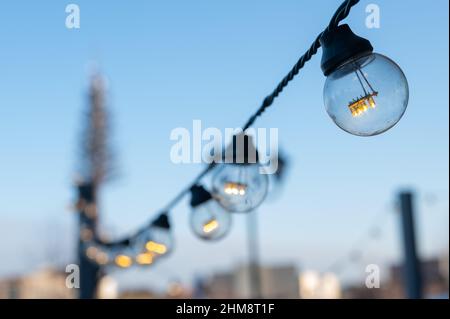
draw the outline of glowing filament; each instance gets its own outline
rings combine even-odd
[[[122,268],[127,268],[131,266],[132,264],[132,260],[129,256],[121,254],[115,257],[115,261],[116,265]]]
[[[375,108],[376,106],[375,100],[374,100],[373,96],[370,96],[368,100],[369,104],[371,108]]]
[[[375,108],[376,106],[375,99],[374,101],[374,96],[377,96],[378,92],[373,92],[354,100],[350,102],[348,106],[353,117],[357,117],[362,115],[364,113],[370,108]]]
[[[158,243],[153,241],[148,241],[146,244],[146,249],[151,252],[159,254],[163,254],[167,252],[167,247],[163,244]]]
[[[141,253],[136,256],[136,262],[141,265],[148,265],[152,264],[153,260],[153,256],[151,253],[147,252],[145,253]]]
[[[247,186],[245,184],[229,182],[225,184],[224,188],[224,192],[229,195],[236,195],[243,196],[246,194],[246,190]]]
[[[217,220],[215,219],[211,219],[203,225],[203,229],[204,233],[209,233],[213,231],[219,227],[219,224]]]

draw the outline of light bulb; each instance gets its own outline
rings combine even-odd
[[[212,180],[212,185],[213,191],[220,205],[230,212],[248,212],[260,205],[266,196],[268,188],[268,177],[258,162],[258,153],[251,137],[242,132],[233,137],[233,142],[230,144],[225,153],[225,163],[218,165],[217,170]]]
[[[261,166],[257,164],[221,164],[213,178],[213,190],[218,199],[219,204],[231,212],[248,212],[254,209],[261,204],[266,196],[268,188],[268,176],[260,172]]]
[[[96,259],[97,263],[101,265],[113,265],[120,268],[127,268],[131,267],[134,263],[133,257],[134,255],[133,247],[128,240],[120,243],[109,244],[105,248],[105,253],[97,253]]]
[[[327,77],[324,88],[324,101],[327,112],[337,126],[349,133],[360,136],[372,136],[385,132],[396,124],[402,117],[407,107],[409,95],[408,83],[404,74],[398,65],[387,57],[373,52],[373,48],[369,41],[354,34],[346,24],[326,32],[320,41],[323,48],[322,69]]]
[[[409,94],[407,81],[402,71],[395,62],[380,54],[373,53],[354,60],[349,60],[328,76],[324,88],[324,100],[327,113],[340,128],[352,134],[360,136],[370,136],[382,133],[394,126],[402,117],[407,107]]]
[[[152,240],[147,241],[146,246],[145,244],[146,249],[150,252],[158,255],[162,255],[166,253],[168,249],[166,244],[165,244],[160,241],[150,239]]]
[[[211,240],[217,240],[222,238],[227,234],[231,227],[231,215],[213,199],[210,193],[201,186],[195,185],[191,190],[192,197],[191,198],[191,205],[192,209],[190,219],[191,228],[196,235],[202,239]]]
[[[168,218],[167,213],[162,213],[157,219],[153,221],[147,232],[142,236],[141,243],[146,252],[152,254],[152,261],[164,255],[166,255],[172,250],[173,246],[173,240],[172,235],[170,230],[170,226]]]
[[[129,268],[133,263],[133,259],[128,255],[124,253],[120,253],[115,256],[114,261],[117,266],[121,268]]]
[[[153,262],[153,254],[149,252],[142,252],[138,254],[137,255],[135,259],[135,260],[138,265],[151,265]]]

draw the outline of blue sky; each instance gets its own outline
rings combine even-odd
[[[65,7],[70,1],[8,1],[0,11],[0,159],[0,188],[1,192],[0,229],[2,259],[0,275],[29,271],[42,265],[53,249],[71,255],[75,217],[67,208],[75,197],[71,182],[76,169],[78,140],[86,97],[90,64],[95,60],[109,80],[108,99],[113,118],[115,146],[121,173],[120,178],[103,189],[101,225],[115,236],[123,235],[144,223],[201,169],[201,165],[175,165],[170,160],[170,131],[177,127],[191,128],[193,119],[201,119],[204,127],[239,127],[274,87],[326,25],[340,1],[195,1],[79,1],[81,12],[81,29],[71,31],[65,27]],[[361,1],[346,20],[355,32],[370,39],[376,51],[390,57],[400,65],[409,80],[410,102],[405,115],[398,125],[383,135],[370,138],[354,137],[340,130],[326,114],[322,98],[324,79],[320,69],[320,51],[257,123],[257,127],[278,128],[280,143],[290,158],[290,174],[278,199],[263,204],[259,210],[262,258],[267,263],[295,262],[299,267],[323,270],[339,256],[345,254],[378,215],[385,215],[382,239],[368,247],[365,256],[367,262],[383,263],[400,259],[399,221],[392,207],[396,194],[402,188],[414,188],[418,194],[420,247],[422,255],[432,255],[448,249],[448,132],[448,54],[448,1],[430,1],[424,9],[421,1],[373,1],[381,8],[381,29],[365,28],[365,6],[371,2]],[[213,244],[197,241],[188,228],[188,207],[184,201],[173,212],[176,250],[167,260],[146,271],[121,273],[127,280],[160,284],[172,278],[190,279],[194,274],[227,268],[246,259],[245,217],[237,216],[229,236],[221,242]],[[353,267],[349,275],[359,274],[362,268]],[[427,200],[432,194],[437,199],[432,206]]]

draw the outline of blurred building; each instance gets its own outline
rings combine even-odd
[[[164,298],[179,299],[185,299],[192,298],[192,293],[193,295],[192,289],[189,288],[178,281],[173,281],[168,284],[166,292]]]
[[[403,264],[398,265],[391,265],[389,272],[389,279],[381,283],[380,288],[376,288],[370,289],[365,287],[364,280],[361,284],[348,287],[344,290],[344,298],[373,299],[371,298],[394,299],[406,298],[405,292]],[[448,282],[448,254],[443,256],[440,258],[432,258],[421,261],[420,265],[423,283],[423,294],[425,298],[448,298],[448,293],[449,289]]]
[[[423,282],[424,296],[428,298],[432,298],[439,295],[447,293],[448,296],[448,287],[444,273],[441,264],[441,260],[437,258],[433,258],[431,259],[425,260],[420,263],[422,278]],[[397,291],[399,290],[402,292],[397,294],[395,297],[399,297],[404,298],[405,296],[402,288],[404,287],[404,274],[403,265],[393,265],[391,268],[391,272],[389,286]]]
[[[208,298],[251,298],[256,293],[252,291],[250,282],[251,278],[251,271],[255,271],[255,267],[251,267],[248,265],[241,265],[229,272],[219,273],[213,275],[205,283],[205,296]],[[261,291],[262,298],[299,298],[298,278],[298,273],[296,267],[291,265],[280,265],[278,266],[264,266],[256,268],[256,271],[259,271],[259,276]]]
[[[261,272],[262,296],[265,298],[278,298],[282,299],[291,298],[299,298],[298,272],[295,266],[289,265],[269,267],[263,267],[260,272]]]
[[[77,289],[71,289],[66,287],[66,279],[67,273],[51,268],[45,268],[27,275],[4,279],[0,279],[0,299],[71,299],[76,297]]]
[[[440,261],[440,266],[441,272],[444,278],[444,279],[448,289],[449,285],[449,253],[447,249],[447,252],[444,254],[443,255]]]
[[[117,298],[120,299],[189,299],[194,298],[191,289],[185,286],[178,282],[172,282],[168,284],[166,291],[156,291],[149,288],[129,288],[119,292]]]
[[[208,298],[221,299],[230,299],[236,297],[235,294],[236,289],[235,284],[235,274],[232,272],[228,273],[218,273],[213,275],[209,280],[205,282],[204,287],[205,291],[204,295]]]
[[[126,290],[120,293],[118,297],[120,299],[148,299],[161,298],[161,295],[157,294],[154,293],[146,289],[134,289],[132,290]]]
[[[321,274],[317,272],[313,271],[305,271],[300,274],[298,282],[299,282],[300,297],[303,299],[337,299],[341,298],[341,291],[339,279],[335,275],[331,273],[327,273]]]

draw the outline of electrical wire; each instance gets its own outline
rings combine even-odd
[[[326,272],[331,272],[337,274],[341,272],[343,267],[347,262],[352,261],[355,257],[358,259],[362,258],[364,248],[373,240],[375,240],[374,236],[374,232],[377,232],[376,237],[380,236],[379,232],[386,221],[386,218],[391,215],[387,214],[388,210],[384,210],[374,215],[373,220],[369,225],[370,225],[353,243],[347,253],[337,258],[327,267],[325,269]]]
[[[272,93],[265,97],[261,105],[256,111],[245,123],[242,127],[242,131],[245,131],[252,126],[261,115],[273,104],[274,100],[278,97],[304,66],[317,52],[321,46],[320,41],[321,37],[327,32],[337,27],[340,22],[348,16],[352,7],[357,4],[360,0],[346,0],[338,7],[325,30],[319,34],[306,52],[301,56],[297,62],[288,73],[275,88]],[[188,186],[184,188],[171,200],[163,207],[160,214],[166,214],[180,202],[193,186],[197,184],[215,167],[214,161],[198,174]],[[110,247],[116,245],[123,245],[123,243],[132,243],[132,239],[140,234],[148,228],[147,224],[131,236],[115,241],[106,242],[99,238],[95,238],[95,241],[99,244]]]

